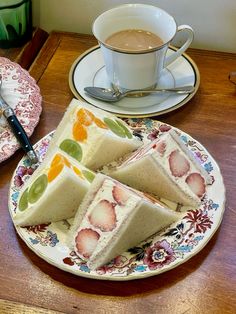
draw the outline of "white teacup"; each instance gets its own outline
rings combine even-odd
[[[99,42],[104,60],[107,74],[112,85],[120,89],[147,89],[152,88],[158,85],[158,80],[161,74],[162,70],[184,53],[191,43],[194,35],[193,30],[190,26],[186,25],[177,26],[174,18],[162,9],[151,5],[141,4],[126,4],[111,9],[103,13],[94,21],[92,30],[94,35]],[[107,38],[113,34],[125,30],[130,30],[133,29],[139,29],[147,31],[157,35],[162,39],[163,44],[154,48],[138,51],[129,51],[117,48],[106,43]],[[170,43],[178,31],[187,31],[188,36],[184,44],[174,53],[167,57],[165,56]]]

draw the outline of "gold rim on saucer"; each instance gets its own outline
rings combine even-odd
[[[181,56],[185,58],[188,61],[192,68],[194,73],[195,79],[195,81],[193,85],[195,87],[195,91],[187,96],[187,97],[174,106],[167,109],[165,109],[161,111],[153,111],[152,113],[142,114],[124,114],[103,109],[109,112],[114,114],[119,117],[126,118],[141,118],[152,117],[162,115],[175,110],[181,107],[189,101],[196,93],[199,87],[200,83],[200,74],[196,64],[195,63],[185,52]],[[85,101],[95,107],[101,109],[100,107],[84,98],[77,90],[74,84],[73,75],[76,68],[80,61],[92,52],[98,49],[100,49],[100,45],[96,45],[82,53],[74,62],[71,67],[69,74],[69,86],[74,96],[78,99]],[[177,48],[170,46],[169,48],[172,50],[177,50]]]

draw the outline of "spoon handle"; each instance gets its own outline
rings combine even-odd
[[[194,92],[195,88],[194,86],[182,86],[184,87],[170,88],[160,88],[149,90],[133,90],[127,91],[123,93],[122,92],[123,96],[126,96],[138,94],[143,93],[141,94],[157,93],[162,92],[160,93],[167,92],[171,92],[179,94],[189,94]]]

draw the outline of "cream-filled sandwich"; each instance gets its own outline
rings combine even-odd
[[[126,154],[131,152],[138,148],[142,143],[134,137],[128,125],[124,121],[109,113],[91,106],[84,102],[74,99],[73,99],[68,108],[55,132],[49,147],[49,151],[55,146],[59,147],[68,154],[79,161],[88,168],[95,170],[110,162],[118,159]]]
[[[199,206],[200,202],[206,191],[206,187],[210,182],[210,177],[203,167],[201,166],[178,135],[174,130],[165,133],[157,139],[141,147],[122,163],[108,172],[110,176],[132,187],[181,204],[194,207]]]
[[[65,219],[68,219],[74,216],[95,175],[94,173],[69,156],[59,149],[56,149],[47,154],[43,161],[25,184],[20,192],[18,206],[14,221],[16,225],[25,226],[54,222]]]
[[[79,208],[70,231],[68,241],[70,246],[80,258],[87,261],[88,266],[93,270],[103,265],[130,248],[138,244],[163,228],[169,225],[173,222],[179,219],[179,214],[171,210],[155,199],[143,193],[128,187],[113,179],[102,174],[97,174]]]

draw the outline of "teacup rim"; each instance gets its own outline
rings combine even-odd
[[[103,46],[110,50],[121,53],[126,54],[133,54],[135,55],[151,53],[162,49],[165,47],[168,47],[170,43],[176,35],[178,28],[176,20],[171,14],[164,10],[154,5],[141,3],[124,3],[126,4],[121,4],[103,12],[97,16],[92,25],[92,32],[95,37],[97,40],[100,46]],[[151,7],[159,10],[170,16],[173,20],[175,25],[175,31],[172,37],[167,41],[162,44],[162,45],[148,49],[133,51],[126,50],[121,48],[114,47],[97,38],[95,34],[94,27],[95,24],[99,17],[100,19],[102,15],[115,10],[118,8],[123,7],[143,7],[143,6],[147,7]]]
[[[166,46],[167,47],[168,47],[170,43],[176,35],[178,27],[177,24],[176,20],[173,16],[163,9],[153,5],[147,4],[136,3],[132,4],[124,4],[118,5],[110,9],[103,12],[97,16],[92,25],[92,32],[95,37],[97,40],[100,46],[102,45],[103,46],[110,50],[120,53],[127,54],[134,54],[134,55],[151,53],[162,49]],[[115,47],[112,46],[97,38],[95,34],[94,27],[95,24],[98,18],[99,18],[104,14],[108,12],[110,12],[120,7],[141,7],[143,6],[148,7],[152,7],[161,11],[168,15],[173,19],[175,26],[175,31],[172,37],[167,41],[162,44],[162,45],[148,49],[135,51],[131,51]]]

